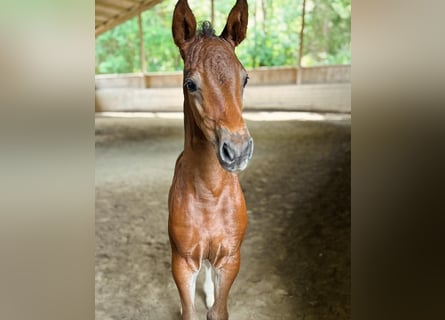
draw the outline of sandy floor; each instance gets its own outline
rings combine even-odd
[[[232,288],[229,303],[230,319],[285,319],[350,319],[350,121],[293,121],[248,121],[249,129],[255,140],[255,151],[249,167],[239,175],[248,206],[249,224],[242,250],[241,270]],[[179,297],[170,272],[170,251],[167,233],[167,197],[176,158],[182,149],[183,137],[182,120],[157,118],[145,119],[129,119],[96,117],[96,320],[115,319],[179,319]],[[200,319],[205,319],[205,309],[202,289],[198,285],[196,305]]]

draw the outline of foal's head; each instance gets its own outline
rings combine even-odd
[[[185,103],[189,106],[194,120],[206,139],[214,144],[218,159],[223,168],[232,172],[240,171],[245,169],[253,151],[253,142],[242,117],[242,100],[243,90],[247,83],[248,77],[247,73],[235,54],[235,47],[243,41],[246,35],[248,16],[247,0],[238,0],[229,15],[226,26],[220,36],[216,36],[209,22],[204,22],[200,30],[196,33],[196,20],[186,0],[179,0],[174,10],[172,30],[175,43],[178,47],[184,62],[184,91]]]

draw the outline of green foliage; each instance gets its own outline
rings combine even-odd
[[[304,44],[303,65],[308,66],[328,64],[341,64],[350,63],[351,57],[350,51],[351,23],[350,17],[351,9],[350,0],[316,0],[307,2],[306,13],[306,22]]]
[[[140,56],[139,51],[138,28],[137,19],[131,19],[115,28],[108,31],[96,39],[96,73],[126,73],[140,71]]]
[[[295,65],[297,62],[299,39],[299,33],[301,21],[301,10],[295,6],[295,0],[289,0],[267,1],[263,0],[261,1],[250,1],[248,36],[246,40],[240,47],[237,52],[245,66],[252,68],[266,66],[274,66]]]
[[[182,69],[182,61],[176,47],[173,42],[171,31],[172,15],[175,1],[165,1],[142,14],[143,23],[145,56],[146,58],[147,71],[169,71]]]
[[[249,0],[249,22],[247,38],[236,50],[241,61],[248,68],[267,66],[288,66],[297,65],[302,11],[302,0],[277,0],[273,1],[259,0]],[[351,9],[350,0],[307,0],[306,5],[303,60],[303,66],[350,63],[350,26]],[[173,42],[171,34],[171,19],[176,0],[166,0],[142,14],[143,29],[144,33],[143,38],[146,59],[147,71],[167,71],[182,70],[183,64],[177,49]],[[96,73],[122,73],[141,72],[141,65],[139,48],[138,21],[136,17],[103,34],[96,39]],[[214,29],[218,35],[224,26],[229,12],[235,1],[222,1],[214,0],[215,14]],[[211,8],[209,0],[189,0],[190,5],[198,21],[210,20]]]

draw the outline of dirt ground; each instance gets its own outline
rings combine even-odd
[[[246,121],[255,142],[255,150],[248,168],[239,175],[248,207],[249,223],[242,249],[241,270],[232,288],[229,301],[230,319],[254,320],[283,319],[311,320],[318,319],[350,319],[350,120],[328,121]],[[179,319],[179,296],[170,272],[170,250],[167,232],[167,197],[176,158],[182,149],[183,141],[182,119],[150,118],[120,118],[96,117],[96,320],[120,319]],[[200,276],[196,303],[199,319],[205,319],[206,311]]]

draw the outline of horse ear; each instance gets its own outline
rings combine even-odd
[[[173,15],[172,30],[173,38],[175,43],[180,50],[181,55],[184,59],[184,54],[189,43],[194,39],[196,30],[196,20],[188,4],[187,0],[179,0],[175,7]]]
[[[220,37],[225,39],[231,43],[235,47],[241,43],[245,39],[247,30],[248,20],[248,7],[247,0],[237,0],[236,4],[232,9],[230,13],[225,27]]]

